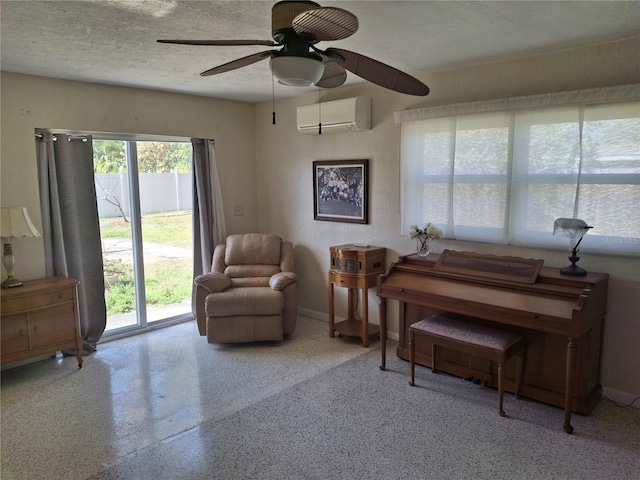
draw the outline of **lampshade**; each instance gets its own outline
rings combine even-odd
[[[2,207],[0,214],[0,236],[5,238],[16,237],[39,237],[40,235],[30,218],[26,207]]]
[[[586,222],[580,219],[564,218],[559,218],[554,221],[553,235],[557,235],[567,237],[571,239],[572,247],[580,241],[580,240],[592,226],[588,226]]]
[[[279,54],[274,54],[270,60],[270,65],[272,73],[278,83],[290,86],[309,86],[314,84],[320,80],[324,71],[324,65],[320,57],[314,54],[307,54],[303,56],[299,54],[293,55]]]

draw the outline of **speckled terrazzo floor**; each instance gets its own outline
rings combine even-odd
[[[327,323],[300,317],[298,330],[290,340],[274,345],[219,347],[206,344],[190,323],[104,344],[97,353],[85,359],[85,368],[76,372],[73,359],[53,360],[5,371],[2,375],[2,479],[25,479],[172,479],[310,479],[638,479],[640,470],[640,408],[622,409],[603,399],[591,416],[573,415],[574,435],[562,432],[562,409],[505,395],[506,419],[496,413],[496,391],[418,366],[416,372],[417,388],[408,386],[408,363],[388,354],[388,370],[380,372],[378,343],[365,350],[354,339],[329,338]]]

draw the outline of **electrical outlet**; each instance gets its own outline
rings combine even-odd
[[[235,205],[234,208],[234,216],[243,216],[244,214],[244,209],[243,205]]]

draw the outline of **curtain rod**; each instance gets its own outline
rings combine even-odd
[[[76,140],[80,140],[84,142],[88,141],[88,136],[73,136],[69,135],[68,137],[68,141]],[[39,133],[35,133],[34,136],[38,138],[43,138],[43,134]],[[53,140],[57,142],[57,139],[56,134],[53,134]]]
[[[112,132],[87,131],[69,130],[52,130],[44,128],[35,128],[35,135],[41,137],[42,133],[46,132],[50,132],[54,135],[59,134],[67,135],[74,139],[91,137],[95,140],[109,140],[122,141],[145,142],[178,142],[182,143],[191,141],[190,137],[175,136],[151,134],[132,134]]]

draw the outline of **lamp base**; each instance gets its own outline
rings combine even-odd
[[[569,265],[571,266],[564,267],[560,269],[560,273],[564,275],[575,276],[583,276],[587,274],[586,270],[576,266],[577,265]]]
[[[576,255],[577,252],[574,251],[572,255],[568,257],[572,264],[570,266],[564,267],[560,269],[560,273],[564,275],[575,276],[583,276],[587,274],[586,270],[580,267],[576,266],[577,261],[581,258]]]
[[[4,288],[11,288],[18,287],[23,285],[23,282],[16,278],[17,277],[9,276],[6,280],[2,282],[1,287]]]

